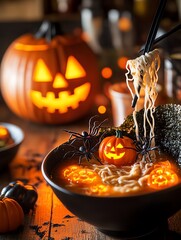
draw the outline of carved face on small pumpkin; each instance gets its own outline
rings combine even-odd
[[[79,38],[73,37],[63,37],[57,36],[48,43],[45,39],[37,39],[31,35],[25,35],[16,40],[8,49],[3,58],[2,65],[2,90],[4,99],[9,107],[17,114],[22,117],[29,119],[33,121],[48,123],[67,123],[75,120],[86,114],[90,109],[94,102],[95,94],[98,88],[98,73],[97,60],[94,54],[84,41]],[[22,64],[15,64],[19,62]]]
[[[176,185],[178,182],[179,181],[178,176],[174,170],[172,168],[171,164],[167,164],[168,161],[167,160],[165,165],[165,162],[161,162],[155,166],[153,170],[150,173],[148,179],[148,186],[151,188],[160,190],[166,188]]]
[[[84,167],[77,165],[71,165],[62,170],[63,179],[71,183],[76,184],[79,186],[84,186],[94,184],[101,181],[100,178],[96,172],[92,170],[85,167]]]
[[[113,164],[117,166],[128,165],[133,164],[136,159],[136,153],[135,146],[132,139],[129,138],[125,136],[119,136],[119,134],[116,136],[112,136],[104,138],[99,147],[99,156],[103,163]]]
[[[104,151],[105,156],[110,159],[113,159],[111,158],[116,159],[114,160],[120,159],[125,155],[125,151],[123,145],[121,143],[117,143],[119,144],[114,146],[109,142],[106,147]]]

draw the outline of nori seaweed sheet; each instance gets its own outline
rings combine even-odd
[[[181,168],[181,105],[173,104],[164,104],[166,105],[161,105],[155,108],[154,116],[155,122],[155,141],[156,145],[160,147],[161,150],[171,155],[176,161],[179,165]],[[135,136],[135,130],[133,118],[132,114],[125,119],[125,120],[123,124],[119,127],[118,128],[124,132],[127,132],[134,140]],[[143,133],[143,115],[144,111],[142,108],[142,110],[138,112],[136,116],[137,118],[139,128],[139,132],[142,137]],[[149,127],[147,127],[147,131],[149,132]]]

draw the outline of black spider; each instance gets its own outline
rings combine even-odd
[[[106,131],[102,133],[98,132],[103,124],[103,123],[108,120],[106,119],[99,123],[99,122],[94,120],[94,119],[99,116],[94,116],[90,118],[89,123],[89,127],[88,132],[84,131],[81,134],[73,131],[66,130],[64,130],[70,134],[69,140],[65,144],[65,145],[69,145],[72,149],[72,150],[67,152],[64,156],[64,158],[69,156],[71,158],[77,156],[79,156],[79,165],[84,157],[88,162],[92,159],[96,160],[100,163],[101,163],[98,157],[94,154],[98,149],[99,145],[106,133]]]
[[[139,135],[139,140],[135,140],[135,145],[137,153],[138,151],[138,155],[141,154],[144,158],[144,160],[146,160],[146,156],[151,163],[151,158],[150,151],[157,150],[159,150],[159,147],[157,146],[152,146],[154,147],[151,146],[152,140],[154,137],[147,139],[149,138],[143,137],[142,139]]]
[[[79,147],[72,145],[70,145],[73,150],[68,152],[64,155],[64,158],[69,156],[70,158],[78,156],[79,158],[79,163],[80,165],[83,158],[85,158],[89,163],[91,159],[93,159],[97,161],[102,164],[98,157],[94,154],[97,150],[97,146],[100,144],[100,140],[93,146],[95,147],[90,148],[86,145],[83,145]]]
[[[101,127],[106,120],[107,122],[107,119],[106,119],[99,123],[98,121],[93,121],[97,116],[98,115],[91,117],[89,120],[89,125],[88,132],[83,130],[81,134],[73,131],[67,130],[63,130],[66,132],[70,134],[69,140],[70,144],[72,144],[76,141],[83,141],[83,145],[89,145],[90,148],[92,143],[92,138],[94,138],[98,134]],[[73,141],[72,139],[73,137]]]

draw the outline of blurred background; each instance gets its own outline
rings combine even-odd
[[[124,80],[125,66],[127,59],[137,56],[140,49],[145,43],[151,24],[159,2],[158,0],[81,0],[0,0],[0,30],[1,34],[0,43],[0,60],[2,60],[3,55],[11,42],[21,35],[28,33],[32,33],[36,32],[43,20],[50,20],[59,24],[63,33],[67,33],[80,34],[88,44],[97,56],[99,61],[100,82],[103,87],[103,93],[102,98],[99,96],[97,105],[106,105],[106,84],[108,84]],[[157,36],[159,36],[181,22],[181,0],[168,0],[166,6],[160,25]],[[172,35],[172,41],[162,44],[166,53],[170,54],[170,50],[176,44]],[[164,78],[164,67],[162,64],[159,81],[163,86]],[[174,34],[178,42],[180,41],[180,33]]]
[[[1,11],[0,18],[1,44],[0,53],[1,57],[7,47],[15,38],[24,33],[31,32],[35,32],[41,21],[45,19],[59,22],[63,31],[68,32],[77,31],[81,30],[87,33],[87,40],[97,53],[99,53],[104,49],[110,48],[114,47],[123,51],[122,47],[126,44],[130,47],[131,45],[138,46],[144,44],[154,15],[159,2],[158,0],[153,1],[151,0],[94,0],[0,0],[0,7]],[[160,31],[166,31],[172,27],[176,23],[180,21],[181,17],[181,0],[169,0],[167,3],[160,26]],[[124,43],[124,39],[128,39],[127,34],[132,37],[128,42]]]

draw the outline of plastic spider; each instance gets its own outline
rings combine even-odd
[[[98,145],[99,145],[101,140],[100,140],[91,148],[90,149],[88,145],[84,145],[79,147],[73,146],[75,145],[70,145],[73,149],[73,150],[68,152],[63,156],[65,157],[69,157],[67,156],[72,155],[70,156],[71,158],[74,157],[79,156],[79,163],[80,165],[83,158],[85,158],[89,163],[91,159],[93,159],[97,161],[102,164],[98,157],[94,154],[97,150],[98,149],[96,149]]]
[[[151,158],[150,151],[157,150],[159,150],[159,147],[157,146],[152,146],[154,147],[151,146],[152,140],[154,137],[147,139],[149,138],[143,137],[142,139],[139,135],[139,140],[136,140],[135,143],[136,151],[138,152],[138,156],[140,153],[144,158],[144,160],[146,160],[146,156],[151,163]]]
[[[101,127],[106,120],[107,122],[107,119],[106,119],[99,123],[98,121],[94,121],[95,118],[98,117],[97,115],[92,117],[89,120],[89,125],[88,132],[83,130],[81,134],[73,131],[67,130],[63,130],[66,132],[70,134],[69,141],[69,142],[71,141],[70,145],[71,144],[72,144],[76,141],[83,141],[83,146],[87,145],[88,143],[90,148],[92,143],[92,138],[96,136],[98,134]]]

